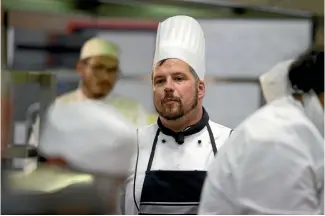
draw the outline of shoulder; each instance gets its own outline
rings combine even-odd
[[[232,129],[228,127],[217,123],[210,120],[209,123],[209,124],[214,135],[220,137],[220,136],[223,137],[229,137],[230,133],[231,133]]]
[[[159,125],[155,124],[157,123],[149,125],[140,127],[137,129],[137,138],[138,144],[140,149],[145,148],[151,148],[153,142],[156,134],[157,132],[158,126]]]
[[[59,103],[63,103],[61,102],[65,103],[74,101],[76,97],[76,91],[73,91],[66,93],[56,98],[55,99],[53,103],[52,102],[52,106],[54,106],[58,104]],[[38,127],[40,119],[39,115],[38,114],[35,120],[35,126],[37,126]]]
[[[133,108],[137,108],[141,107],[141,103],[134,99],[126,96],[118,95],[109,95],[105,100],[106,103],[111,104],[117,107],[126,107],[128,108],[132,107]]]
[[[70,102],[75,100],[77,92],[76,94],[76,91],[72,91],[67,93],[66,93],[56,98],[55,102]]]
[[[262,108],[253,114],[249,117],[240,125],[236,131],[241,131],[248,135],[248,138],[253,138],[257,140],[276,140],[280,143],[283,139],[286,143],[295,138],[305,136],[305,135],[314,136],[315,132],[311,123],[307,118],[301,109],[298,108],[292,104],[286,103],[282,103],[286,100],[276,101]],[[287,139],[289,134],[293,139]],[[300,139],[295,141],[301,142]]]
[[[310,123],[301,110],[292,106],[278,106],[271,103],[262,108],[253,114],[238,126],[230,138],[228,142],[234,152],[243,154],[243,152],[255,152],[269,154],[273,151],[278,151],[280,150],[287,153],[291,152],[291,155],[310,157],[315,148],[322,152],[323,152],[323,145],[320,144],[322,140]]]
[[[142,136],[142,135],[145,136],[145,135],[150,136],[150,133],[153,137],[154,136],[158,128],[158,126],[155,122],[154,124],[152,124],[140,127],[137,130],[139,135]]]

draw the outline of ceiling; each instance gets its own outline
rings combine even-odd
[[[320,24],[316,30],[316,34],[315,43],[316,45],[324,47],[324,0],[231,0],[232,2],[240,4],[244,4],[254,6],[263,6],[283,9],[287,9],[300,10],[307,11],[319,16],[318,20]]]
[[[258,6],[265,6],[279,8],[286,9],[303,10],[307,11],[323,16],[324,14],[324,0],[230,0],[233,2],[240,4],[244,4]]]
[[[112,3],[116,5],[117,4],[123,5],[129,4],[138,5],[136,4],[143,1],[142,6],[146,5],[150,6],[153,2],[158,4],[155,8],[163,9],[163,5],[158,5],[163,2],[171,7],[175,2],[182,5],[181,6],[182,9],[178,8],[174,5],[174,9],[181,10],[189,10],[190,5],[195,5],[192,10],[196,9],[197,10],[203,9],[199,7],[196,3],[205,3],[216,4],[220,3],[227,4],[245,5],[261,7],[262,6],[266,7],[270,7],[274,9],[290,9],[306,11],[311,12],[314,14],[322,16],[324,15],[324,0],[131,0],[127,1],[107,0],[102,0],[102,2],[106,2],[112,6]],[[26,9],[31,8],[36,10],[37,8],[45,10],[43,11],[57,10],[62,12],[67,11],[71,12],[71,3],[74,0],[7,0],[3,0],[4,6],[5,7]],[[207,11],[213,9],[207,5],[204,9]],[[111,13],[112,13],[112,10],[104,10]],[[172,8],[168,6],[168,10],[172,10]],[[152,11],[152,7],[150,10]]]

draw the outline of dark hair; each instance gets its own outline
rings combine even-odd
[[[296,92],[300,92],[307,93],[314,89],[316,94],[324,93],[324,51],[314,50],[310,50],[300,56],[295,62],[293,62],[289,69],[288,78],[290,82],[292,87]]]
[[[195,80],[197,80],[198,82],[199,78],[195,70],[189,65],[189,69],[192,75],[194,76]],[[168,59],[165,59],[161,60],[158,64],[158,66],[162,66]]]

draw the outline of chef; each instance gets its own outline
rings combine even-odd
[[[120,95],[114,94],[113,89],[117,82],[120,75],[119,68],[119,61],[120,51],[118,47],[114,44],[101,38],[94,37],[84,43],[81,49],[79,60],[76,65],[76,72],[80,75],[81,81],[77,89],[66,93],[56,98],[55,102],[71,103],[76,102],[80,102],[88,100],[95,100],[111,106],[118,110],[125,118],[136,126],[140,126],[147,125],[147,120],[146,111],[140,103],[132,99]],[[33,146],[38,146],[39,128],[39,117],[36,118],[28,143]],[[20,159],[33,170],[37,168],[37,159]],[[41,158],[42,162],[45,159]]]
[[[42,155],[49,159],[49,163],[54,159],[60,160],[65,163],[58,166],[63,167],[72,168],[71,170],[87,174],[92,174],[93,178],[80,174],[73,173],[69,176],[64,172],[54,172],[52,177],[40,186],[47,185],[50,189],[41,189],[49,194],[55,190],[62,190],[66,187],[78,184],[90,184],[94,186],[94,194],[102,199],[97,200],[103,207],[104,214],[110,214],[115,213],[119,194],[127,175],[131,159],[136,150],[136,141],[135,130],[132,124],[119,112],[111,106],[100,101],[92,100],[86,100],[72,103],[66,103],[58,102],[53,104],[48,111],[44,125],[41,130],[40,143],[38,150]],[[85,192],[80,189],[80,194],[87,196]],[[88,204],[94,204],[95,198]],[[79,199],[85,199],[88,197],[80,197]]]
[[[305,215],[324,214],[324,51],[313,50],[305,53],[295,60],[286,61],[277,65],[269,72],[260,78],[262,89],[268,104],[254,113],[238,126],[224,147],[209,168],[200,203],[199,214],[208,215],[238,215],[242,214],[255,215]]]
[[[201,190],[206,174],[207,167],[230,134],[231,129],[211,121],[207,112],[202,105],[205,92],[204,76],[205,72],[205,40],[204,33],[199,23],[193,18],[186,16],[173,16],[160,23],[157,31],[156,46],[152,71],[152,83],[154,104],[159,116],[156,124],[139,128],[137,132],[137,139],[138,149],[132,173],[126,180],[124,204],[122,208],[123,214],[197,214],[198,207]]]
[[[147,125],[146,118],[146,112],[140,103],[129,98],[118,95],[113,93],[113,89],[120,75],[119,68],[119,60],[120,50],[115,44],[100,38],[95,38],[90,39],[84,43],[81,49],[79,60],[76,65],[76,71],[80,76],[81,80],[80,84],[76,90],[64,94],[56,98],[56,102],[61,102],[68,103],[89,100],[97,100],[113,106],[125,117],[136,126],[140,126]],[[39,121],[38,117],[33,127],[33,131],[29,139],[29,145],[38,146]]]
[[[115,196],[118,192],[120,182],[124,183],[125,167],[129,168],[131,158],[136,149],[134,140],[135,128],[128,121],[134,117],[141,117],[138,107],[132,104],[129,115],[125,115],[124,109],[119,106],[124,101],[110,96],[119,76],[119,50],[114,44],[99,38],[92,38],[86,42],[81,49],[80,57],[76,69],[82,80],[78,89],[57,98],[50,107],[45,124],[39,133],[39,122],[37,120],[30,140],[30,144],[37,146],[40,154],[45,157],[49,165],[72,167],[76,171],[91,175],[92,178],[81,178],[79,174],[74,173],[68,177],[56,169],[50,173],[49,181],[38,185],[37,189],[43,192],[51,192],[55,189],[70,186],[70,184],[93,184],[96,188],[96,192],[107,206],[105,214],[115,212]],[[43,165],[38,163],[40,169],[37,169],[25,178],[19,178],[20,185],[24,186],[26,181],[41,172]],[[37,178],[41,181],[47,181],[41,178]],[[39,141],[38,134],[42,134]],[[37,164],[36,160],[32,158],[33,162]]]

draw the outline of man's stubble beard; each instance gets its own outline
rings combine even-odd
[[[178,107],[178,112],[173,115],[169,115],[166,110],[160,111],[158,110],[156,105],[155,104],[155,108],[160,117],[161,117],[167,120],[171,120],[174,121],[179,119],[185,116],[197,107],[198,103],[198,90],[196,86],[195,91],[193,102],[189,110],[184,110],[184,108],[182,103],[180,100]],[[164,109],[163,107],[162,109]]]

